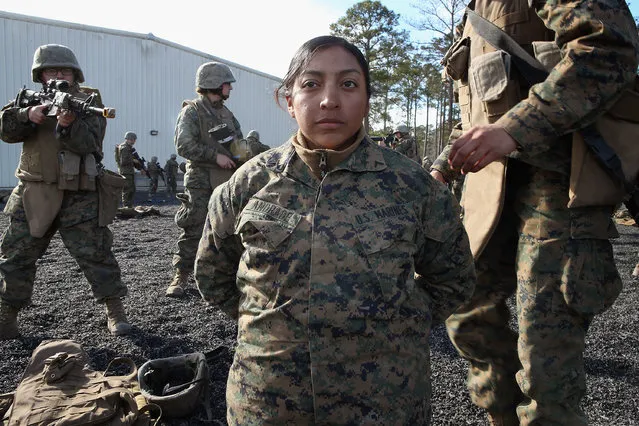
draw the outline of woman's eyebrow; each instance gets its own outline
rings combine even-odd
[[[301,75],[319,76],[317,77],[322,76],[326,74],[325,72],[316,70],[306,70],[301,73]],[[346,69],[342,70],[337,73],[339,76],[344,75],[352,73],[362,74],[361,70],[360,70],[356,68],[352,68],[350,69]]]

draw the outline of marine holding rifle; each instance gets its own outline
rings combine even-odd
[[[18,312],[30,303],[36,274],[36,262],[45,252],[54,234],[58,231],[65,245],[84,273],[90,285],[97,303],[106,305],[109,332],[115,335],[127,334],[130,330],[121,299],[127,292],[126,286],[122,283],[120,269],[112,251],[112,234],[107,226],[102,226],[100,205],[109,202],[116,204],[117,200],[101,199],[98,192],[102,153],[102,144],[107,121],[94,110],[53,109],[50,102],[22,107],[20,101],[5,106],[0,114],[0,139],[8,143],[22,143],[22,152],[16,174],[19,180],[8,201],[4,211],[10,218],[9,226],[4,232],[0,246],[0,339],[13,339],[19,335]],[[69,83],[68,94],[76,100],[85,100],[98,93],[93,89],[81,87],[84,75],[73,52],[66,46],[50,44],[41,46],[35,51],[32,69],[32,81],[46,85],[49,80],[64,80]],[[80,102],[69,102],[69,106],[83,104]]]
[[[115,157],[119,173],[126,178],[126,183],[122,193],[122,206],[128,208],[132,208],[133,206],[136,189],[135,182],[135,169],[140,170],[144,169],[144,165],[141,160],[134,147],[138,136],[134,132],[128,131],[124,135],[125,140],[120,144],[116,146],[115,153]]]
[[[231,70],[227,65],[217,62],[209,62],[201,65],[196,72],[196,91],[199,95],[196,99],[184,101],[177,120],[174,140],[178,154],[187,160],[184,181],[184,192],[176,196],[182,203],[176,213],[175,221],[182,231],[177,242],[177,249],[173,257],[174,277],[166,291],[166,296],[177,297],[182,296],[189,277],[193,270],[196,252],[206,217],[209,198],[216,187],[228,180],[236,169],[236,163],[232,160],[233,155],[226,147],[243,138],[239,123],[232,112],[223,103],[229,98],[235,78]]]
[[[594,318],[612,305],[623,286],[614,262],[610,238],[618,235],[610,218],[615,205],[578,205],[577,183],[571,174],[571,166],[580,164],[575,155],[584,128],[594,122],[634,84],[639,43],[636,26],[624,0],[567,1],[504,1],[476,0],[473,12],[468,12],[458,41],[446,56],[446,71],[458,85],[463,131],[436,161],[431,174],[440,181],[451,181],[460,173],[467,175],[462,200],[465,227],[469,235],[477,271],[477,284],[473,297],[447,320],[448,333],[460,354],[469,361],[468,387],[473,402],[487,411],[492,425],[586,425],[588,421],[580,405],[586,389],[583,355],[587,330]],[[505,301],[516,292],[518,332],[509,327],[510,312]],[[590,187],[588,191],[602,197],[599,189]]]

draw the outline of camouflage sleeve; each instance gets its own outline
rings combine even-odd
[[[237,202],[233,196],[233,182],[236,180],[232,178],[215,189],[209,201],[209,209],[200,241],[195,262],[195,278],[200,293],[204,301],[215,305],[232,318],[238,318],[238,313],[240,293],[236,285],[236,275],[243,248],[238,236],[234,234],[235,222],[239,206],[233,204]]]
[[[0,114],[0,139],[8,143],[17,143],[22,142],[26,139],[33,133],[35,128],[29,120],[28,117],[28,108],[15,108],[10,105],[9,105],[4,108]]]
[[[452,182],[460,176],[460,171],[456,171],[451,168],[448,162],[449,155],[452,147],[452,143],[464,133],[461,127],[461,123],[458,123],[453,129],[449,137],[448,143],[433,163],[431,169],[439,171],[448,183]]]
[[[241,129],[240,123],[239,122],[233,114],[233,123],[236,129],[236,137],[239,139],[243,139],[243,135]]]
[[[77,117],[69,128],[63,128],[57,127],[56,131],[56,135],[60,141],[63,148],[78,154],[86,154],[96,152],[102,152],[102,144],[106,128],[106,118],[100,116],[90,115],[82,117]]]
[[[637,68],[639,40],[634,22],[625,1],[617,0],[564,1],[558,0],[546,0],[538,8],[538,14],[549,29],[553,30],[563,58],[554,68],[546,80],[531,89],[528,96],[497,121],[521,146],[521,150],[532,156],[547,150],[562,135],[572,132],[592,123],[599,115],[617,99],[623,89],[634,80]]]
[[[434,323],[442,322],[462,304],[469,300],[474,290],[476,279],[473,259],[467,235],[461,221],[459,206],[449,192],[439,185],[432,185],[437,186],[432,195],[425,200],[422,211],[422,222],[426,241],[416,258],[417,285],[425,289],[429,294],[432,301],[431,310]]]
[[[127,146],[122,147],[124,148],[117,148],[120,149],[120,167],[123,168],[129,167],[133,167],[133,151]]]
[[[217,151],[212,144],[208,145],[200,143],[201,138],[200,133],[200,127],[199,118],[196,109],[190,105],[186,105],[180,112],[177,119],[174,142],[176,147],[177,153],[181,156],[191,161],[214,163],[217,156]]]

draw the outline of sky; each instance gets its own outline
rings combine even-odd
[[[58,3],[47,0],[1,0],[0,7],[3,11],[144,34],[152,33],[157,37],[245,66],[279,77],[284,77],[291,58],[299,46],[312,37],[329,33],[329,25],[345,15],[346,11],[359,1],[347,0],[192,0],[182,4],[176,1],[122,0],[95,1],[89,9],[86,0],[66,0]],[[383,5],[400,15],[400,24],[411,33],[413,41],[426,41],[430,35],[426,32],[414,30],[407,21],[421,18],[414,6],[427,0],[380,0]],[[629,3],[634,16],[639,16],[639,0]]]
[[[194,0],[183,3],[174,1],[122,0],[95,1],[89,9],[86,1],[68,0],[57,2],[38,0],[1,0],[0,10],[14,13],[144,34],[151,33],[157,37],[245,66],[279,77],[284,77],[291,58],[299,46],[312,37],[329,34],[329,25],[345,15],[346,11],[359,1],[345,0],[217,0],[210,1]],[[408,30],[412,29],[404,18],[416,15],[417,10],[411,5],[421,0],[381,0],[382,4],[400,15],[400,21]],[[424,40],[427,34],[423,31],[414,33],[413,40]]]

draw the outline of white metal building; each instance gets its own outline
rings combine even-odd
[[[33,54],[38,46],[52,43],[66,45],[74,51],[85,76],[85,84],[99,89],[105,106],[116,108],[116,118],[109,121],[104,142],[105,164],[110,170],[117,170],[113,153],[115,145],[121,143],[125,131],[133,131],[139,136],[135,147],[139,153],[148,160],[155,155],[162,166],[175,150],[173,139],[175,122],[183,100],[195,98],[195,73],[200,64],[210,61],[223,62],[230,66],[237,80],[227,104],[239,121],[245,136],[251,128],[259,131],[262,142],[274,147],[287,140],[295,128],[295,123],[285,110],[276,105],[273,94],[281,79],[154,36],[26,16],[0,11],[0,104],[4,105],[14,98],[23,86],[39,90],[41,86],[31,81],[31,69]],[[21,144],[0,143],[0,188],[14,187],[17,182],[14,173],[19,160]]]

